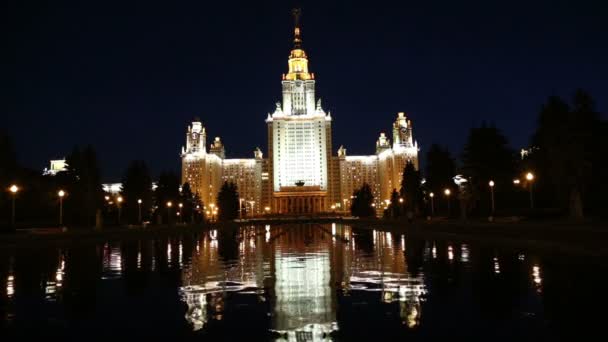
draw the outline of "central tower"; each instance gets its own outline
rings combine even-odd
[[[327,211],[329,203],[328,196],[331,185],[331,116],[322,109],[320,99],[316,101],[314,73],[309,72],[307,55],[302,47],[300,17],[301,11],[297,8],[294,12],[295,24],[293,46],[288,61],[288,72],[282,76],[282,102],[277,103],[274,113],[268,115],[266,121],[268,126],[269,172],[271,183],[269,197],[272,197],[272,212],[288,214],[311,213]]]

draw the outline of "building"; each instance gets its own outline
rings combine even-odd
[[[399,113],[393,125],[393,144],[383,132],[376,144],[376,154],[367,156],[347,156],[345,147],[341,147],[334,156],[332,141],[332,115],[324,110],[315,90],[315,75],[309,70],[308,57],[302,46],[301,28],[299,22],[299,11],[295,11],[294,44],[288,59],[288,70],[282,77],[282,102],[278,102],[273,113],[268,113],[266,118],[268,146],[268,156],[264,158],[261,150],[257,148],[252,159],[226,159],[224,146],[218,136],[206,150],[206,132],[200,120],[195,120],[187,129],[186,146],[182,148],[182,182],[189,182],[192,188],[207,205],[215,203],[221,183],[227,181],[236,183],[241,198],[251,205],[250,209],[255,213],[298,214],[310,214],[346,210],[354,191],[366,183],[372,187],[379,212],[385,206],[393,189],[399,189],[404,167],[409,160],[418,168],[418,145],[413,138],[411,121],[403,113]]]
[[[52,160],[50,160],[50,164],[49,168],[45,168],[43,171],[43,175],[47,176],[55,176],[57,173],[67,171],[67,164],[65,158],[64,159]]]

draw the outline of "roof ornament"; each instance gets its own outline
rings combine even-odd
[[[295,27],[294,30],[294,49],[301,49],[302,39],[301,40],[300,25],[300,17],[302,12],[300,8],[296,8],[292,11],[294,18]]]

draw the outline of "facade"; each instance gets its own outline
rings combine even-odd
[[[55,176],[57,173],[67,171],[67,164],[65,158],[64,159],[52,160],[50,160],[50,164],[49,168],[45,168],[43,171],[43,175],[48,176]]]
[[[220,185],[226,181],[236,183],[241,198],[249,204],[248,211],[257,214],[265,213],[286,214],[312,214],[334,211],[344,211],[348,208],[352,193],[366,182],[372,187],[378,210],[382,209],[393,189],[399,189],[404,167],[409,160],[418,168],[418,145],[413,139],[411,122],[403,113],[399,113],[393,125],[393,144],[383,132],[376,143],[376,154],[367,156],[346,156],[346,149],[342,147],[333,156],[332,137],[332,116],[324,110],[315,90],[315,74],[309,71],[308,58],[303,48],[298,14],[294,33],[294,46],[289,56],[287,73],[282,76],[282,101],[277,103],[273,113],[268,113],[266,118],[268,147],[268,156],[264,158],[261,149],[256,149],[252,159],[226,159],[224,146],[218,136],[206,150],[206,132],[200,120],[195,120],[187,129],[186,146],[182,148],[182,182],[189,182],[194,192],[198,193],[205,204],[215,204]]]

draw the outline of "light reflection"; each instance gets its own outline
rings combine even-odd
[[[468,263],[469,261],[469,250],[468,245],[464,244],[462,244],[461,247],[461,261],[465,263]]]
[[[500,265],[498,261],[498,258],[496,257],[493,258],[494,264],[494,273],[496,274],[500,274]]]
[[[194,330],[204,329],[208,320],[223,320],[224,305],[235,305],[226,299],[235,296],[226,296],[227,291],[242,294],[256,293],[259,302],[264,302],[271,298],[273,303],[268,314],[272,316],[273,330],[280,340],[297,340],[297,336],[306,336],[316,340],[327,340],[338,327],[336,320],[336,294],[333,283],[341,290],[344,296],[353,291],[378,292],[384,302],[399,303],[400,319],[404,326],[414,327],[420,324],[421,309],[420,305],[426,293],[423,275],[412,276],[408,273],[404,250],[406,245],[404,235],[400,236],[399,244],[393,247],[393,237],[391,232],[373,231],[374,248],[371,256],[368,251],[355,249],[357,238],[334,244],[327,238],[330,226],[316,228],[312,226],[304,225],[283,230],[271,240],[270,225],[260,229],[241,230],[243,239],[233,246],[238,249],[244,244],[236,259],[227,261],[218,257],[218,246],[217,231],[210,231],[208,235],[201,238],[200,255],[192,259],[187,272],[182,272],[184,286],[179,289],[188,307],[186,318]],[[333,235],[351,236],[352,232],[348,226],[331,225]],[[254,250],[257,237],[263,233],[269,244],[258,251]],[[274,287],[265,287],[266,279],[273,279]],[[249,243],[244,240],[249,236]]]
[[[7,282],[6,291],[8,299],[10,299],[13,297],[15,292],[14,287],[14,280],[15,280],[14,276],[15,275],[9,274],[7,278]]]
[[[451,261],[453,261],[454,257],[453,249],[451,245],[449,246],[448,247],[448,259]]]
[[[435,259],[437,258],[437,250],[435,245],[434,243],[431,251],[432,253],[432,258]]]
[[[167,245],[167,260],[168,264],[170,264],[172,260],[171,253],[172,255],[172,249],[170,241],[169,241]]]
[[[180,240],[178,248],[178,262],[181,268],[182,265],[183,267],[183,247],[182,240]]]
[[[532,268],[532,278],[534,283],[538,286],[542,285],[542,279],[540,271],[540,266],[536,265],[535,264]]]

